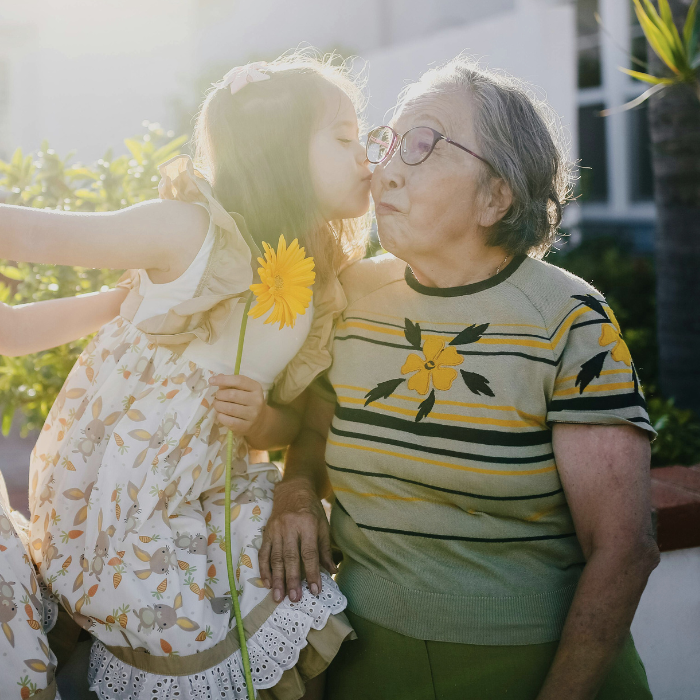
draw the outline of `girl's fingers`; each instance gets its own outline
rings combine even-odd
[[[219,389],[215,395],[215,400],[223,402],[226,402],[235,404],[248,405],[254,402],[257,396],[252,392],[233,389]]]
[[[219,413],[217,413],[217,419],[223,426],[229,429],[236,434],[243,435],[252,427],[250,422]]]
[[[214,410],[218,413],[243,420],[252,421],[257,417],[258,413],[255,407],[238,404],[235,404],[227,402],[215,401],[213,405]]]
[[[246,391],[253,391],[260,386],[259,383],[243,375],[230,375],[221,374],[211,377],[209,380],[210,385],[218,386],[224,388],[236,389]]]

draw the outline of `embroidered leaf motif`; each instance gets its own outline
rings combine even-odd
[[[420,350],[422,347],[422,336],[420,324],[411,322],[409,318],[405,318],[405,326],[404,333],[407,341],[414,347]]]
[[[471,392],[477,395],[481,395],[482,394],[490,397],[494,397],[494,393],[489,384],[489,380],[479,374],[460,370],[464,383]]]
[[[479,325],[473,324],[462,331],[448,344],[450,345],[461,345],[473,343],[478,341],[489,326],[489,323]]]
[[[602,302],[589,293],[585,295],[572,295],[572,298],[576,299],[580,301],[586,306],[595,311],[607,320],[609,320],[608,316],[602,305]]]
[[[581,365],[581,368],[575,382],[575,386],[580,386],[580,394],[582,394],[585,389],[594,379],[599,378],[602,370],[605,358],[608,354],[607,350],[596,355],[592,358]]]
[[[376,387],[368,392],[365,396],[366,400],[364,405],[365,407],[373,402],[383,398],[387,398],[397,389],[399,385],[405,381],[404,377],[399,379],[394,379],[379,383]]]
[[[435,402],[435,391],[433,388],[427,398],[419,404],[418,411],[414,422],[419,422],[430,413],[434,406]]]

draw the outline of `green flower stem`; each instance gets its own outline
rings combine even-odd
[[[256,697],[251,675],[250,664],[240,607],[236,586],[231,545],[231,478],[234,438],[233,433],[229,430],[227,436],[227,445],[225,479],[225,541],[227,569],[229,586],[239,639],[248,699],[252,700]],[[245,305],[241,325],[236,359],[234,371],[234,376],[239,374],[249,310],[254,296],[250,292]]]

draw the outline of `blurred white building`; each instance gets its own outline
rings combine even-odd
[[[280,0],[163,0],[104,2],[89,0],[27,0],[21,3],[0,2],[0,157],[6,158],[20,145],[25,151],[36,150],[44,138],[61,154],[77,149],[80,160],[98,159],[110,145],[120,151],[123,138],[139,133],[144,118],[174,129],[187,128],[183,115],[194,110],[205,86],[234,64],[272,56],[304,43],[361,57],[369,63],[369,123],[382,122],[404,84],[417,78],[426,68],[465,51],[489,65],[512,72],[537,87],[559,113],[571,137],[571,154],[589,168],[582,170],[580,206],[569,208],[567,225],[590,236],[600,232],[629,237],[640,249],[651,250],[654,213],[646,120],[643,109],[602,119],[599,110],[618,106],[640,93],[639,85],[617,70],[618,65],[629,65],[629,48],[644,49],[627,0],[307,0],[291,3]],[[596,23],[594,13],[599,11],[605,32]]]

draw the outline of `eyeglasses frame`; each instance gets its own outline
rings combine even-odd
[[[399,145],[399,152],[402,162],[409,166],[416,166],[424,163],[431,154],[439,141],[443,140],[452,145],[455,146],[481,161],[495,171],[495,169],[488,161],[471,150],[447,137],[431,127],[425,126],[416,126],[406,131],[403,135],[399,135],[393,128],[387,125],[383,125],[371,129],[368,135],[367,151],[369,147],[369,135],[374,131],[381,129],[389,129],[393,135],[392,141],[387,151],[387,155],[380,161],[372,164],[378,165],[384,162],[393,155],[398,141]],[[425,157],[417,163],[408,163],[404,160],[401,147],[406,136],[411,131],[418,128],[430,130],[433,134],[433,142],[430,149]]]

